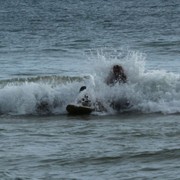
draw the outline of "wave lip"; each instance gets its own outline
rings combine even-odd
[[[1,80],[0,83],[0,87],[2,87],[6,86],[10,84],[15,85],[21,85],[25,83],[33,83],[54,84],[56,85],[68,83],[75,81],[79,81],[77,82],[83,81],[83,77],[77,76],[62,76],[52,75],[50,76],[38,76],[24,77],[20,77],[9,79]]]

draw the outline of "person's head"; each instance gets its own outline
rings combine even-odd
[[[122,67],[123,66],[118,65],[114,65],[113,68],[113,72],[116,76],[120,75],[124,73],[124,71]]]
[[[86,86],[82,86],[79,91],[80,92],[84,91],[86,88]]]

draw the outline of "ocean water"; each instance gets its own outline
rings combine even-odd
[[[180,149],[180,127],[179,123],[180,103],[180,64],[179,59],[180,49],[180,24],[179,20],[180,4],[179,0],[154,0],[150,1],[136,0],[101,0],[97,1],[79,0],[51,0],[23,0],[1,0],[0,13],[0,137],[0,179],[6,180],[47,179],[138,179],[180,179],[179,171]],[[67,104],[74,102],[79,93],[79,89],[83,85],[87,86],[92,99],[98,99],[106,108],[107,112],[95,112],[90,115],[74,116],[68,115],[66,111]],[[121,85],[116,85],[112,87],[107,86],[104,81],[113,64],[121,64],[124,68],[128,78],[128,83]],[[132,105],[127,109],[117,112],[108,105],[110,101],[126,98]],[[48,109],[40,109],[36,108],[43,102],[48,103]]]

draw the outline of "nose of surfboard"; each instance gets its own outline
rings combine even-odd
[[[94,112],[94,109],[90,107],[85,106],[81,106],[72,104],[68,104],[70,105],[67,105],[66,109],[69,114],[75,115],[90,114],[93,110]]]

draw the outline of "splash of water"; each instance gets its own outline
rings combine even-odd
[[[126,111],[136,111],[144,113],[153,113],[157,112],[166,113],[180,113],[180,78],[179,74],[163,71],[165,70],[145,70],[145,62],[146,58],[145,55],[137,52],[120,50],[114,50],[104,49],[106,50],[94,51],[86,55],[87,59],[90,64],[88,74],[83,74],[79,77],[65,77],[61,76],[39,77],[34,77],[25,80],[21,79],[20,80],[14,79],[0,82],[0,114],[40,114],[44,113],[59,114],[65,114],[66,112],[65,108],[68,103],[74,102],[79,93],[79,89],[82,85],[86,85],[92,98],[97,100],[102,103],[106,110],[106,113],[116,113],[109,104],[114,101],[122,101],[127,98],[131,105]],[[112,87],[106,85],[105,80],[111,68],[115,64],[120,64],[123,66],[128,78],[128,82],[125,84],[117,84]]]

